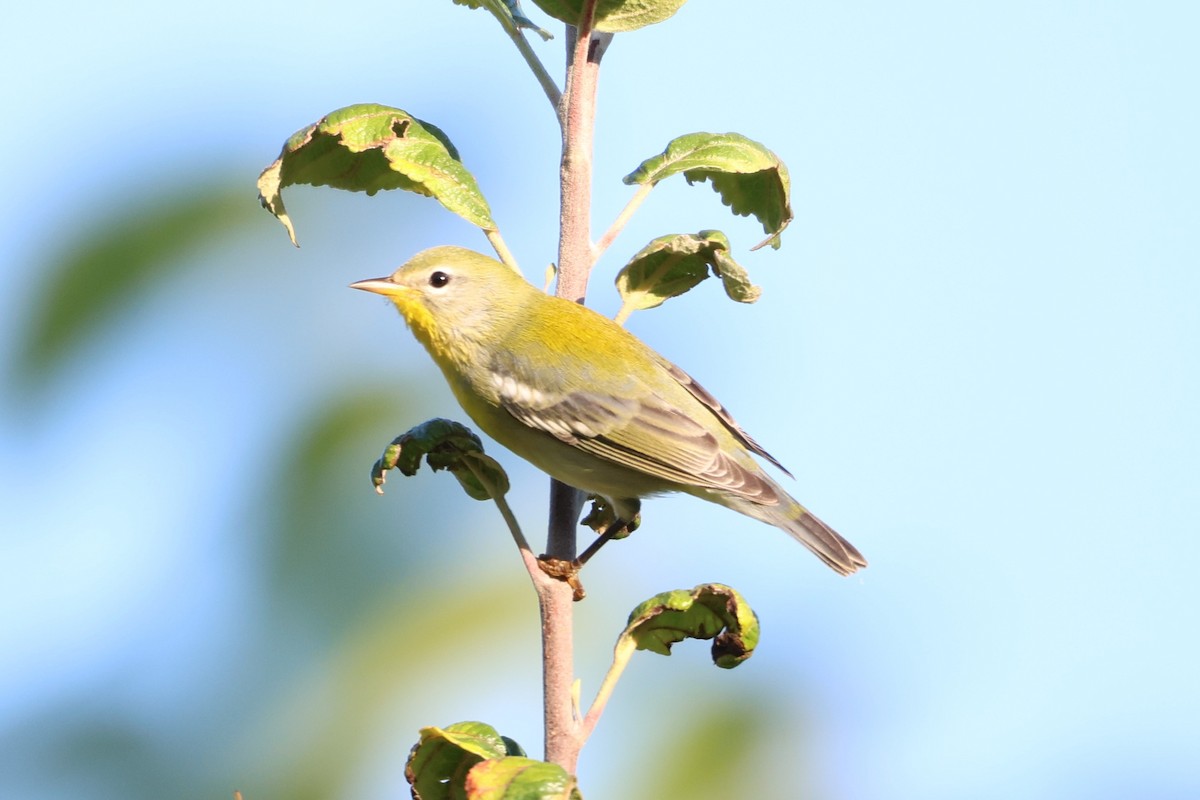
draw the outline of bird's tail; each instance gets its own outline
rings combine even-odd
[[[852,544],[780,489],[778,504],[764,505],[744,500],[731,507],[742,513],[783,529],[811,551],[831,568],[843,576],[849,575],[867,565],[867,561]]]
[[[794,504],[794,516],[788,517],[788,525],[780,525],[790,534],[807,547],[833,569],[842,575],[849,575],[859,569],[867,566],[867,561],[853,545],[825,523],[798,504]]]

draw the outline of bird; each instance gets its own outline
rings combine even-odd
[[[418,253],[389,276],[353,282],[350,287],[378,294],[390,300],[440,369],[458,403],[478,427],[498,443],[564,484],[605,499],[626,528],[637,518],[642,498],[680,491],[783,529],[839,574],[848,576],[868,563],[856,548],[790,496],[753,457],[760,457],[790,476],[786,469],[741,428],[724,406],[692,377],[615,322],[586,306],[542,292],[505,263],[460,246],[439,246]]]

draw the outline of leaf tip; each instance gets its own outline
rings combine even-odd
[[[257,183],[260,204],[283,224],[293,246],[299,247],[294,228],[289,216],[286,211],[281,192],[282,186],[282,170],[283,158],[282,156],[261,172]]]

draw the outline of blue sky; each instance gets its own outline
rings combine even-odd
[[[805,750],[821,795],[835,798],[1186,797],[1200,790],[1194,754],[1199,648],[1195,634],[1200,383],[1200,240],[1197,6],[1187,3],[745,3],[732,15],[728,5],[693,0],[669,23],[619,37],[605,57],[598,119],[594,229],[599,236],[631,193],[619,179],[679,133],[736,130],[769,146],[790,166],[796,216],[779,251],[748,252],[761,229],[727,213],[707,187],[659,186],[592,278],[592,305],[615,311],[611,278],[624,259],[655,235],[720,227],[765,295],[754,307],[733,306],[710,284],[630,321],[630,328],[702,381],[797,478],[794,494],[865,552],[871,568],[841,581],[778,532],[686,498],[649,503],[643,531],[597,564],[586,621],[606,631],[579,656],[590,681],[599,675],[612,621],[653,591],[716,579],[741,587],[765,621],[757,674],[797,689],[820,737]],[[458,411],[420,351],[385,306],[344,288],[439,243],[488,248],[483,236],[418,197],[355,197],[299,188],[287,198],[303,249],[294,251],[273,219],[207,249],[189,275],[154,292],[88,347],[33,420],[12,410],[0,423],[0,732],[119,675],[132,714],[169,694],[178,664],[234,638],[247,566],[227,523],[244,504],[255,435],[274,442],[288,397],[318,397],[343,375],[414,392],[416,409],[388,429]],[[291,132],[353,101],[395,104],[446,129],[479,179],[510,247],[535,281],[555,251],[557,137],[545,98],[492,21],[449,2],[355,7],[350,21],[280,3],[26,7],[10,15],[0,91],[11,122],[0,243],[8,290],[0,300],[1,357],[8,359],[47,258],[158,182],[242,172],[251,204],[254,179]],[[506,456],[523,514],[538,531],[544,482]],[[673,658],[629,677],[630,704],[658,696],[680,666]],[[378,796],[393,778],[383,757],[366,757],[355,796]],[[617,756],[620,706],[603,722],[615,728],[592,757]],[[147,455],[176,449],[186,419],[188,456],[168,464]],[[557,75],[559,41],[536,48]],[[536,719],[518,722],[528,745],[539,739]],[[484,710],[506,705],[481,691]]]

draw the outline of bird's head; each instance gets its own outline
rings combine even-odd
[[[435,354],[458,348],[468,342],[486,341],[509,320],[513,319],[525,302],[526,292],[537,291],[511,268],[494,259],[464,248],[444,246],[426,250],[416,255],[388,277],[353,282],[350,287],[383,295],[392,301],[417,337]]]

